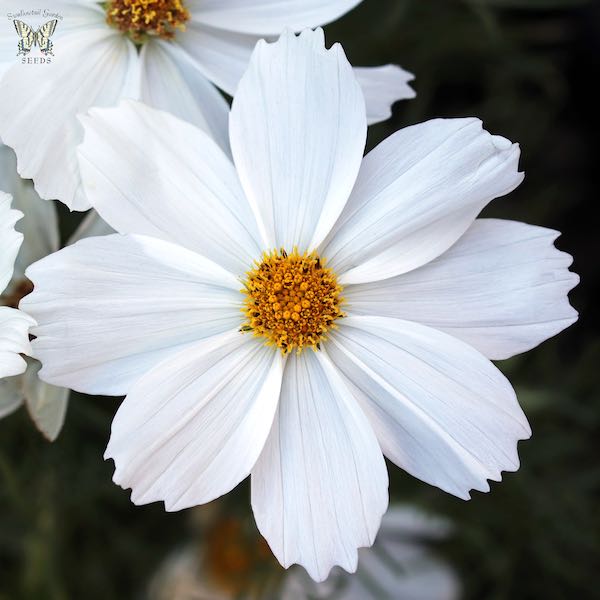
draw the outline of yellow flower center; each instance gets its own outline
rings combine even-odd
[[[108,24],[127,34],[136,42],[142,42],[149,36],[157,36],[164,39],[173,39],[177,30],[185,31],[185,24],[190,18],[190,13],[185,7],[182,0],[111,0],[106,3],[107,20]]]
[[[329,329],[335,328],[335,320],[343,316],[341,306],[344,300],[341,296],[342,288],[338,283],[335,273],[324,266],[323,262],[315,252],[301,254],[295,249],[290,255],[283,249],[264,254],[261,262],[256,262],[256,267],[247,273],[243,292],[246,296],[244,310],[247,320],[242,327],[241,331],[251,331],[256,335],[265,337],[268,345],[277,345],[285,355],[296,349],[300,351],[307,346],[316,350]]]

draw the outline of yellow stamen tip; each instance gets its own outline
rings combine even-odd
[[[166,39],[172,39],[177,31],[185,31],[185,24],[190,18],[190,14],[181,1],[177,0],[111,0],[106,4],[107,23],[112,26],[129,35],[133,40],[138,42],[149,36],[154,36]]]

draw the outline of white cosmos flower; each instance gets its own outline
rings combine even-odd
[[[0,137],[17,152],[20,176],[33,179],[41,198],[58,199],[74,210],[87,210],[90,204],[84,193],[77,167],[76,149],[84,134],[76,116],[92,107],[115,106],[122,98],[134,98],[160,109],[168,111],[210,133],[225,150],[228,145],[227,121],[229,106],[215,86],[233,95],[256,43],[260,38],[278,36],[287,26],[297,31],[333,21],[359,4],[361,0],[174,0],[110,0],[103,2],[88,0],[53,0],[51,11],[62,16],[52,36],[54,56],[43,57],[35,47],[27,57],[16,59],[18,38],[11,20],[5,18],[0,28]],[[413,75],[394,65],[381,67],[355,69],[365,93],[370,123],[388,119],[394,101],[415,97],[408,83]],[[32,0],[7,0],[3,5],[4,11],[16,15],[28,8],[41,8]],[[23,16],[21,20],[36,28],[51,18]],[[33,65],[20,62],[35,57],[52,60],[51,64]]]
[[[235,529],[236,521],[217,522],[208,535],[203,535],[196,544],[181,549],[169,556],[152,578],[148,594],[149,600],[276,600],[456,600],[460,593],[460,585],[457,575],[451,567],[431,552],[430,545],[447,537],[452,527],[446,520],[428,515],[416,508],[406,505],[397,505],[391,507],[382,520],[381,528],[373,548],[360,550],[357,573],[351,576],[339,569],[335,569],[327,580],[321,583],[312,582],[303,570],[296,568],[290,570],[282,577],[270,572],[272,557],[261,554],[258,540],[252,540],[249,533],[242,528]]]
[[[36,289],[23,303],[37,321],[35,350],[43,363],[42,377],[49,382],[96,394],[128,394],[114,420],[106,456],[115,460],[115,482],[131,489],[137,505],[160,500],[172,511],[212,501],[252,475],[252,507],[259,528],[282,564],[302,563],[316,580],[324,579],[333,565],[355,570],[358,547],[372,545],[388,500],[385,455],[409,473],[462,498],[518,468],[517,441],[530,436],[530,428],[508,381],[488,359],[504,358],[533,347],[577,319],[566,294],[578,280],[568,269],[572,259],[552,247],[556,232],[515,222],[475,218],[488,202],[520,184],[518,145],[486,132],[478,119],[438,119],[398,131],[363,158],[367,125],[362,92],[339,44],[326,51],[322,31],[304,31],[299,38],[287,33],[276,44],[259,43],[234,100],[229,126],[234,162],[202,131],[168,114],[128,101],[113,109],[95,109],[83,121],[86,132],[79,159],[86,193],[101,216],[121,234],[84,240],[31,266],[28,273]],[[297,354],[294,347],[313,346]]]
[[[26,268],[34,262],[60,249],[60,238],[57,213],[53,203],[42,201],[36,193],[31,183],[20,178],[17,173],[14,153],[7,147],[0,144],[0,186],[12,195],[13,205],[23,215],[15,226],[19,232],[14,234],[14,239],[24,240],[17,254],[12,275],[0,294],[0,311],[7,311],[17,307],[22,297],[31,291],[31,284],[25,275]],[[69,390],[48,384],[40,380],[37,375],[41,365],[35,359],[27,359],[27,371],[0,380],[0,418],[8,415],[24,404],[38,429],[51,441],[56,439],[63,425],[68,401]],[[112,232],[93,210],[73,236],[73,241],[89,235],[102,235]],[[32,353],[28,343],[20,346],[20,352]],[[25,316],[19,322],[24,329],[31,321]],[[11,211],[11,220],[17,217],[17,211]]]

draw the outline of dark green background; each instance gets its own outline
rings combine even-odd
[[[400,127],[436,116],[480,116],[487,129],[521,143],[526,181],[516,192],[491,204],[485,214],[548,226],[564,232],[557,245],[575,256],[574,270],[582,276],[582,283],[572,294],[572,302],[582,315],[575,326],[532,352],[499,364],[515,385],[534,431],[532,440],[520,443],[521,470],[466,503],[416,481],[391,465],[392,498],[414,501],[454,519],[456,535],[439,549],[461,572],[467,598],[508,599],[600,598],[600,500],[599,427],[600,351],[599,322],[594,299],[598,297],[600,246],[595,208],[598,202],[598,81],[600,74],[600,10],[599,3],[570,0],[367,0],[356,10],[326,29],[329,41],[341,40],[352,63],[367,66],[393,61],[416,73],[417,99],[397,105],[392,120],[371,129],[370,146]],[[102,599],[142,597],[148,577],[169,551],[190,537],[190,513],[166,514],[159,505],[137,508],[128,501],[128,493],[111,484],[112,466],[101,459],[118,400],[73,396],[63,434],[54,445],[47,444],[33,429],[23,410],[0,422],[0,599]],[[247,507],[248,487],[245,483],[227,500]],[[68,230],[75,220],[64,213]]]

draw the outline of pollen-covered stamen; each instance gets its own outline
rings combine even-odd
[[[268,345],[277,345],[284,354],[307,347],[318,348],[318,344],[325,339],[325,335],[329,329],[334,328],[336,319],[343,316],[341,305],[343,301],[341,294],[342,290],[333,271],[325,267],[319,256],[315,252],[300,254],[295,250],[289,254],[282,250],[265,253],[261,262],[256,261],[256,267],[247,273],[244,292],[246,296],[244,312],[247,320],[242,327],[242,331],[251,331],[256,335],[265,337]]]
[[[127,34],[136,42],[142,41],[148,36],[156,36],[166,39],[172,39],[178,30],[185,31],[185,24],[190,18],[190,13],[185,7],[182,0],[110,0],[106,5],[107,20],[108,24]]]

